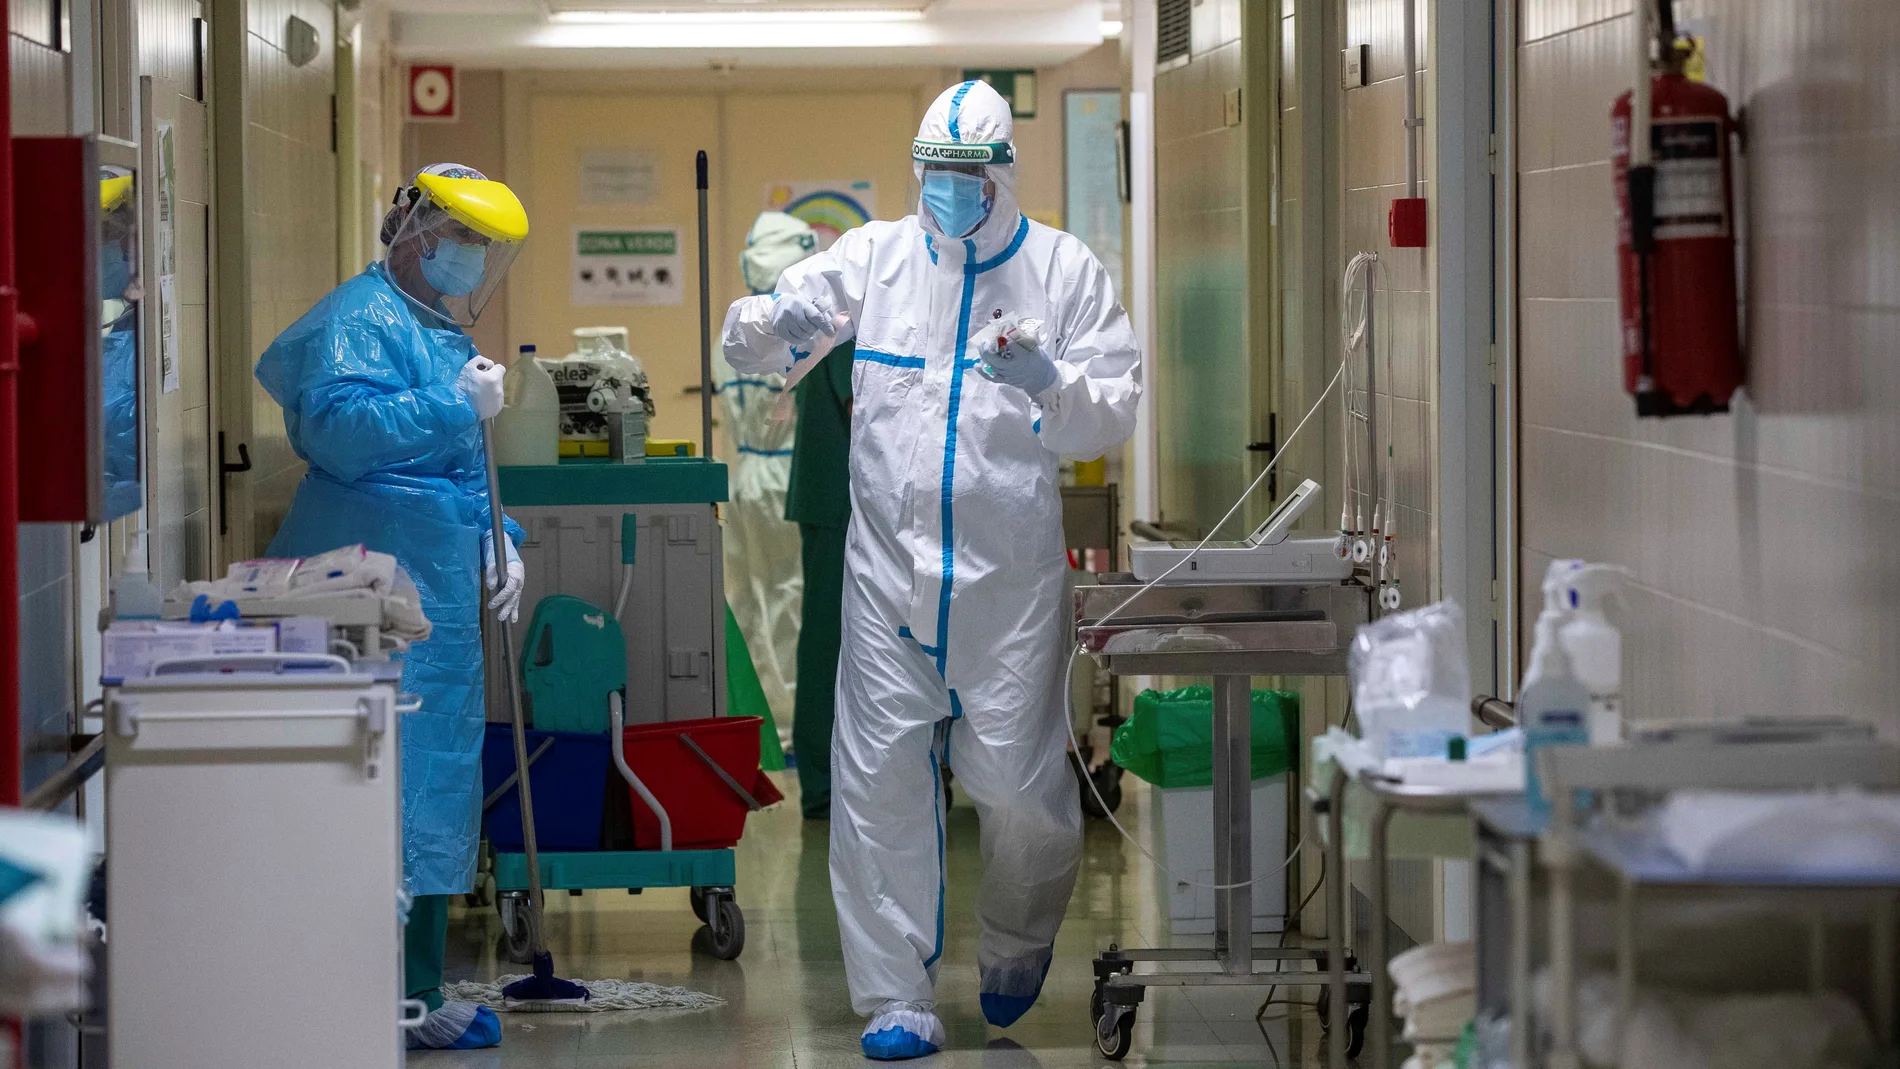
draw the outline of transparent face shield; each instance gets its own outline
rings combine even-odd
[[[385,262],[391,279],[403,293],[425,309],[463,328],[474,324],[505,277],[522,243],[492,238],[457,220],[424,190],[389,243]]]
[[[968,144],[919,140],[913,142],[913,167],[919,190],[919,218],[926,230],[938,236],[955,239],[970,236],[986,222],[993,211],[999,191],[1013,188],[1013,147],[1007,142]]]

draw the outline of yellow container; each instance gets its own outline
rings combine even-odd
[[[1073,466],[1075,485],[1079,487],[1099,487],[1105,485],[1106,469],[1106,457],[1099,457],[1092,460],[1075,462]]]
[[[646,456],[651,457],[690,457],[695,455],[693,441],[685,439],[665,439],[647,438],[646,443]]]

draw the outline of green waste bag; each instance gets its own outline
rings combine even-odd
[[[764,693],[743,634],[729,606],[725,610],[728,715],[761,717],[761,768],[770,771],[782,771],[786,768],[785,757],[773,715]]]
[[[1114,732],[1111,757],[1120,766],[1144,780],[1162,788],[1205,787],[1212,785],[1212,689],[1207,686],[1191,686],[1169,691],[1145,690],[1135,698],[1133,715]],[[1253,690],[1251,697],[1252,777],[1256,779],[1284,773],[1297,762],[1300,703],[1297,693],[1271,690]]]

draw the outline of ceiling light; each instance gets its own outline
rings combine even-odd
[[[1122,21],[1114,20],[1103,20],[1100,24],[1100,34],[1105,39],[1111,39],[1118,38],[1123,31],[1124,25]]]
[[[833,24],[840,25],[923,21],[924,13],[916,10],[708,10],[704,11],[567,11],[551,13],[548,18],[553,22],[628,25],[677,25],[739,23],[753,24],[772,23]]]

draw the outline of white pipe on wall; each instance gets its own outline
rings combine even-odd
[[[1144,392],[1139,404],[1133,454],[1131,516],[1152,521],[1159,516],[1158,482],[1158,447],[1153,403],[1156,365],[1155,230],[1156,209],[1154,151],[1155,137],[1153,107],[1158,14],[1153,0],[1134,0],[1128,6],[1124,42],[1131,55],[1131,88],[1128,96],[1131,218],[1130,263],[1125,296],[1141,348]]]

